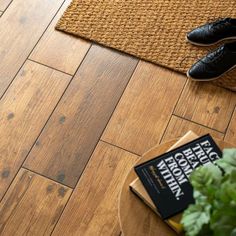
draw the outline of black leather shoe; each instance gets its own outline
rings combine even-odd
[[[236,40],[236,19],[230,18],[224,18],[211,23],[208,23],[193,30],[187,34],[187,40],[191,43],[195,45],[202,46],[208,46],[219,42],[225,40]]]
[[[201,59],[192,66],[187,73],[187,76],[193,80],[202,81],[207,81],[214,80],[225,74],[227,72],[231,70],[235,67],[236,67],[236,42],[232,43],[229,43],[222,46],[207,55]]]

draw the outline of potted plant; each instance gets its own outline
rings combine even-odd
[[[200,167],[193,171],[190,177],[190,181],[194,190],[194,194],[195,204],[190,205],[184,212],[181,222],[183,226],[187,236],[236,236],[236,149],[225,149],[223,152],[223,158],[213,163]]]

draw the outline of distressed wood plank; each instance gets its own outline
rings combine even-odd
[[[71,77],[69,76],[32,62],[26,62],[0,102],[0,182],[0,200],[20,167],[26,156],[46,122],[48,118],[61,96]]]
[[[86,236],[97,235],[119,235],[120,231],[118,220],[118,198],[123,183],[128,173],[138,160],[138,156],[132,154],[111,145],[100,142],[96,148],[74,192],[53,233],[53,236],[58,235],[82,235]]]
[[[102,140],[138,154],[140,155],[155,145],[159,142],[167,125],[184,84],[186,80],[184,76],[146,62],[140,62],[138,67],[123,96],[102,137]]]
[[[0,234],[3,236],[8,236],[12,235],[16,236],[29,235],[50,235],[56,223],[59,218],[72,190],[45,178],[23,169],[21,169],[17,175],[9,189],[0,204]]]
[[[225,137],[225,141],[227,141],[228,142],[236,145],[236,110],[235,110],[229,126]]]
[[[206,126],[217,130],[224,133],[225,132],[229,122],[236,103],[236,93],[227,90],[219,87],[214,86],[208,83],[199,83],[193,82],[189,80],[189,81],[179,101],[174,114],[187,119]]]
[[[50,22],[56,12],[59,8],[63,1],[63,0],[33,0],[14,0],[6,11],[1,18],[0,23],[0,92],[0,96],[1,96],[15,76],[22,65],[26,59],[41,36],[47,26]]]
[[[70,74],[74,74],[89,48],[91,43],[67,34],[55,30],[54,28],[57,22],[71,1],[72,0],[67,0],[63,5],[63,6],[37,45],[30,56],[30,59],[41,63],[57,69]]]
[[[219,132],[203,126],[189,121],[183,119],[175,116],[172,116],[172,117],[163,137],[162,142],[164,142],[181,137],[186,134],[189,130],[193,131],[195,133],[200,136],[205,134],[209,133],[214,137],[218,139],[223,139],[224,136],[225,135]]]
[[[90,50],[61,101],[38,140],[38,145],[35,145],[27,159],[25,165],[28,168],[69,186],[74,187],[78,180],[96,145],[104,129],[130,78],[137,63],[137,60],[129,56],[120,54],[111,50],[97,46],[93,46]]]

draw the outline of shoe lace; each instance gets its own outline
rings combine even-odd
[[[180,68],[182,67],[183,63],[189,59],[195,59],[200,62],[206,65],[208,65],[208,67],[214,69],[214,64],[220,60],[221,60],[224,54],[224,46],[222,46],[220,47],[216,50],[212,52],[210,49],[207,49],[208,53],[206,56],[208,59],[211,59],[207,61],[209,62],[205,62],[203,59],[199,59],[199,57],[187,56],[180,62],[179,67]]]
[[[229,18],[218,18],[216,19],[210,24],[209,25],[210,28],[214,31],[225,27],[229,22]]]
[[[222,46],[220,47],[214,51],[209,53],[208,55],[205,56],[209,59],[209,62],[217,62],[221,60],[224,54],[224,46]],[[203,63],[208,64],[207,62],[202,61]]]

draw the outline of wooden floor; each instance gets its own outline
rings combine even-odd
[[[54,30],[55,24],[71,0],[0,0],[0,95],[0,235],[14,236],[19,235],[88,236],[99,235],[120,235],[117,211],[117,204],[120,187],[128,172],[143,153],[158,143],[180,136],[191,129],[200,135],[209,132],[215,137],[236,144],[236,93],[208,84],[201,84],[188,81],[186,77],[162,68],[115,51],[101,47]]]

